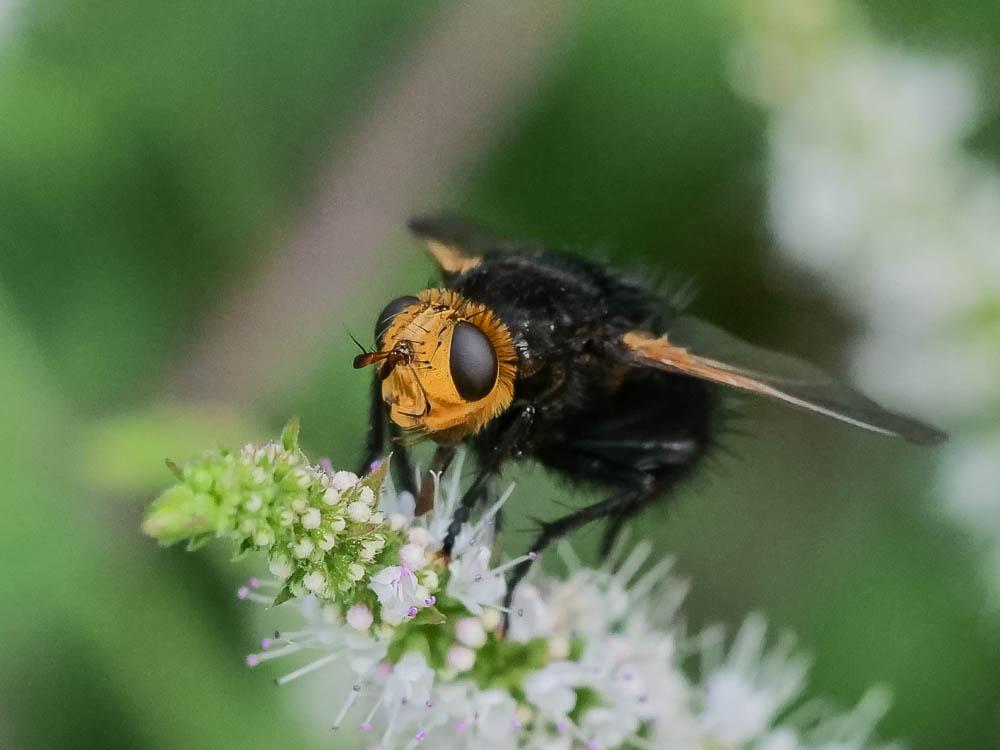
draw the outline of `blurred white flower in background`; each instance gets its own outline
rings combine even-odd
[[[971,68],[964,61],[905,51],[880,42],[868,28],[855,5],[833,0],[770,0],[747,4],[745,32],[734,56],[734,86],[768,115],[768,192],[771,229],[784,258],[812,273],[839,301],[856,313],[864,326],[853,359],[856,378],[872,395],[959,428],[942,451],[939,490],[955,517],[995,548],[991,561],[1000,584],[1000,345],[1000,170],[967,152],[964,142],[980,122],[982,91]]]

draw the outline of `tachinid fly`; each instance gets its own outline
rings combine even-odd
[[[575,482],[604,488],[606,499],[543,524],[530,550],[540,554],[550,542],[593,520],[608,519],[603,546],[607,550],[626,521],[653,500],[665,497],[698,466],[715,439],[722,395],[729,388],[760,395],[876,432],[925,445],[941,442],[945,434],[918,421],[889,411],[798,359],[754,347],[706,323],[685,315],[668,299],[634,279],[604,265],[528,243],[496,239],[465,222],[444,218],[417,218],[409,224],[441,269],[443,285],[389,302],[376,320],[376,350],[356,357],[355,367],[374,365],[370,429],[363,470],[382,454],[387,437],[426,437],[438,444],[430,469],[443,471],[461,442],[471,445],[477,470],[451,525],[443,553],[449,554],[456,534],[508,460],[530,459]],[[416,487],[404,444],[393,447],[398,478],[417,497],[417,513],[429,511],[431,483],[425,479],[422,492]],[[528,569],[523,565],[512,573],[510,592]]]

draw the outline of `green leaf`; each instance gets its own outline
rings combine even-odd
[[[195,536],[189,539],[185,549],[189,552],[197,550],[215,538],[215,535],[211,533],[207,533],[201,535]]]
[[[178,464],[171,459],[168,458],[164,460],[167,467],[174,475],[178,480],[183,480],[183,474],[182,470]]]
[[[375,493],[376,498],[378,498],[382,485],[388,473],[391,456],[387,456],[380,464],[379,466],[361,479],[360,484],[369,488]]]
[[[255,550],[256,548],[252,540],[248,538],[243,540],[231,559],[234,562],[238,561],[250,552]]]
[[[289,451],[299,451],[299,440],[300,422],[298,418],[292,418],[283,429],[281,435],[281,443],[284,448]]]
[[[285,585],[275,598],[271,606],[275,607],[294,598],[287,585]]]
[[[410,621],[418,625],[440,625],[445,623],[449,620],[446,615],[434,607],[426,607],[419,610],[417,615]]]
[[[142,525],[143,532],[164,544],[169,544],[214,532],[217,527],[218,508],[211,496],[205,493],[197,493],[186,484],[177,484],[162,493],[151,505],[145,515]]]

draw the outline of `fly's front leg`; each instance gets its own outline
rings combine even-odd
[[[495,445],[487,454],[479,456],[479,465],[476,477],[464,494],[451,522],[443,544],[443,554],[450,555],[456,539],[464,523],[468,521],[472,511],[492,478],[498,474],[504,462],[511,457],[520,442],[530,430],[535,416],[535,409],[532,404],[524,402],[520,404],[515,403],[511,408],[515,415],[503,432],[498,435]]]
[[[386,436],[386,418],[381,393],[381,382],[376,372],[372,379],[369,406],[369,427],[364,448],[364,453],[360,467],[356,474],[362,476],[370,472],[375,461],[382,457]]]
[[[371,471],[375,462],[383,458],[387,434],[387,419],[381,392],[381,381],[376,371],[372,381],[369,406],[369,428],[365,444],[363,458],[357,474],[363,476]],[[399,444],[400,430],[394,423],[388,423],[388,435],[394,445],[392,449],[393,455],[392,468],[397,487],[416,495],[415,481],[408,453],[404,445]]]
[[[395,483],[400,490],[409,492],[415,496],[417,495],[416,481],[415,476],[407,447],[401,440],[402,436],[399,427],[390,421],[389,427],[392,446],[392,469]]]

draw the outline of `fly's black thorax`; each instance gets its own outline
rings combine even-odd
[[[607,359],[605,343],[663,314],[663,301],[652,297],[639,285],[612,274],[605,268],[562,253],[526,251],[486,254],[481,264],[449,285],[464,296],[491,308],[508,328],[518,353],[518,370],[514,397],[531,401],[536,406],[540,428],[586,409],[597,400],[604,399],[618,387],[627,368]],[[502,416],[495,427],[503,427]]]

